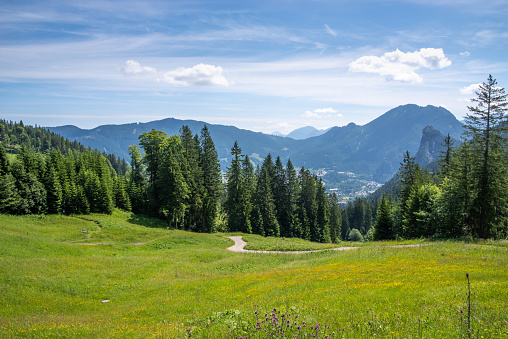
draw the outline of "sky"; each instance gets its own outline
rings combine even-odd
[[[491,73],[501,87],[508,87],[508,4],[506,0],[477,1],[473,0],[318,0],[314,1],[270,0],[215,1],[203,0],[159,0],[135,1],[88,0],[0,1],[0,118],[43,126],[75,125],[87,129],[101,125],[152,121],[170,117],[197,120],[268,133],[275,132],[288,133],[297,128],[310,125],[320,129],[354,123],[364,125],[392,108],[406,104],[444,106],[461,120],[477,88]]]

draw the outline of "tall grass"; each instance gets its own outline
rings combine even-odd
[[[473,244],[438,242],[428,246],[405,248],[391,248],[385,243],[370,243],[355,251],[328,251],[296,255],[232,253],[225,249],[233,244],[226,234],[199,234],[170,229],[156,221],[116,211],[113,216],[98,215],[71,217],[60,216],[26,217],[0,216],[0,338],[42,338],[46,337],[89,338],[105,337],[120,338],[185,338],[190,336],[196,338],[266,338],[268,334],[280,336],[358,338],[446,338],[471,337],[500,338],[508,331],[508,253],[506,243],[492,242]],[[470,332],[467,323],[467,289],[464,278],[466,271],[470,276],[471,303]],[[263,242],[271,240],[248,236],[246,241],[265,250]],[[100,243],[96,247],[79,243]],[[294,240],[285,240],[287,247]],[[80,233],[88,227],[90,233]]]

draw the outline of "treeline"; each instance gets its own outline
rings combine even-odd
[[[26,126],[21,122],[17,123],[0,120],[0,213],[23,214],[62,213],[66,214],[109,213],[116,207],[129,210],[130,205],[125,178],[117,175],[116,167],[119,172],[128,170],[127,164],[113,155],[106,155],[83,146],[75,141],[72,142],[41,127]]]
[[[266,236],[297,237],[319,242],[339,241],[341,237],[340,213],[337,196],[327,194],[322,180],[303,167],[298,172],[289,159],[285,167],[278,156],[274,163],[270,154],[264,159],[261,167],[255,170],[248,156],[241,154],[241,149],[236,142],[231,150],[232,162],[226,174],[226,195],[224,205],[224,210],[228,218],[229,230],[262,235]]]
[[[405,155],[399,171],[400,194],[396,202],[383,196],[380,202],[375,224],[374,239],[413,238],[423,237],[428,238],[453,238],[467,236],[482,238],[506,238],[508,234],[508,154],[506,133],[508,129],[506,112],[508,108],[504,89],[497,86],[496,80],[489,76],[486,83],[481,84],[472,101],[477,106],[468,106],[469,112],[466,117],[462,143],[455,147],[449,135],[444,142],[445,150],[442,155],[438,172],[433,175],[422,171],[408,151]]]
[[[44,153],[55,149],[65,155],[71,150],[81,153],[91,151],[91,149],[84,146],[76,141],[71,141],[44,128],[36,126],[24,125],[22,121],[18,122],[14,122],[5,120],[0,120],[0,139],[7,153],[17,154],[20,150],[21,145],[25,145],[26,149],[39,153]],[[118,158],[113,154],[107,154],[103,151],[102,155],[107,158],[111,165],[119,175],[125,175],[129,167],[125,160]]]
[[[223,179],[216,150],[208,128],[204,126],[200,134],[193,135],[188,126],[183,126],[179,135],[169,136],[164,132],[153,130],[139,136],[139,146],[129,146],[130,169],[123,160],[88,149],[77,143],[68,141],[41,128],[3,121],[0,126],[0,212],[17,214],[36,213],[111,213],[115,207],[164,219],[171,226],[199,232],[225,231],[254,233],[266,236],[297,237],[319,242],[347,240],[413,238],[453,238],[465,236],[484,238],[506,238],[508,234],[508,132],[506,95],[490,75],[488,80],[480,86],[466,119],[463,142],[455,147],[450,137],[446,138],[439,169],[434,173],[423,171],[407,151],[404,155],[398,175],[398,183],[390,193],[378,200],[358,199],[341,210],[336,194],[327,194],[322,180],[303,167],[297,171],[289,159],[284,167],[279,156],[273,161],[270,153],[256,169],[236,142],[231,149],[232,161]]]
[[[203,126],[200,135],[193,135],[188,126],[183,126],[180,136],[168,136],[165,132],[153,130],[139,135],[139,143],[144,153],[135,145],[129,147],[129,152],[131,156],[131,170],[128,176],[128,191],[131,198],[133,212],[145,214],[167,220],[171,226],[199,232],[209,232],[225,229],[225,224],[220,217],[219,212],[222,189],[222,175],[216,149],[207,127]]]
[[[130,210],[130,202],[127,194],[125,178],[117,176],[109,161],[97,151],[85,151],[69,150],[65,156],[55,149],[40,154],[28,148],[22,144],[17,155],[9,157],[2,143],[0,147],[0,213],[19,214],[56,214],[60,213],[69,214],[86,214],[91,212],[102,213],[112,213],[114,207]]]

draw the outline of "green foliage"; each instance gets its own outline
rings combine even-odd
[[[122,184],[117,185],[118,179],[111,161],[121,164],[114,156],[107,158],[104,154],[84,148],[77,143],[63,139],[41,128],[14,124],[0,121],[3,141],[0,150],[0,170],[3,174],[0,180],[0,211],[4,213],[19,214],[60,214],[87,213],[91,211],[110,214],[115,206],[128,209],[129,202]],[[14,153],[10,162],[6,155],[5,147]],[[124,179],[120,176],[120,182],[125,183]]]
[[[391,205],[387,200],[384,194],[383,195],[377,211],[377,216],[376,221],[374,227],[373,240],[385,240],[393,238],[393,229],[392,231],[393,223],[391,213]]]
[[[364,240],[363,236],[362,235],[359,230],[358,230],[354,228],[349,232],[348,239],[350,241],[359,242],[363,242]]]

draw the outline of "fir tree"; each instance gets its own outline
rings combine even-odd
[[[214,230],[215,226],[215,220],[218,212],[219,196],[221,186],[222,176],[217,153],[215,146],[206,124],[201,131],[200,142],[201,146],[200,161],[200,165],[203,171],[203,182],[204,186],[203,203],[203,217],[200,231],[205,232],[210,232]]]
[[[374,240],[385,240],[392,239],[393,237],[392,229],[393,225],[391,214],[391,207],[385,196],[384,192],[377,212],[377,216],[375,224],[374,235]]]
[[[507,97],[503,88],[497,87],[497,82],[490,74],[487,81],[481,85],[476,93],[477,97],[470,99],[477,106],[468,106],[469,112],[466,116],[464,137],[471,139],[473,159],[473,175],[477,190],[470,216],[471,229],[473,234],[482,238],[502,237],[508,234],[508,203],[507,199],[508,193],[508,173],[506,164],[508,159],[506,150],[507,138],[503,137],[502,133],[508,130],[506,122],[506,113],[508,109]]]

